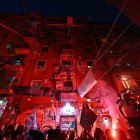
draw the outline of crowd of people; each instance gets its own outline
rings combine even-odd
[[[17,123],[13,124],[15,125],[7,125],[1,124],[0,129],[0,140],[128,140],[128,139],[124,131],[118,129],[114,130],[116,136],[113,136],[113,132],[111,129],[107,129],[104,131],[103,132],[101,128],[96,128],[94,132],[94,134],[92,134],[86,130],[83,130],[80,135],[81,136],[78,136],[75,130],[69,130],[71,129],[65,130],[61,130],[60,126],[58,126],[54,129],[51,127],[44,131],[45,130],[42,131],[38,129],[28,129],[22,125],[20,125]],[[129,93],[126,93],[122,94],[118,94],[119,99],[118,100],[117,102],[121,116],[127,121],[130,126],[133,126],[133,128],[139,126],[140,128],[140,109],[138,105],[130,98],[129,97],[130,94]],[[132,138],[129,139],[131,140],[139,140],[140,136],[139,135],[139,131],[132,133],[136,135]],[[137,139],[134,138],[137,137]]]
[[[23,125],[19,125],[18,123],[15,123],[15,125],[11,125],[5,126],[6,125],[1,125],[0,132],[0,140],[127,140],[127,138],[124,132],[119,130],[116,130],[117,134],[117,138],[114,138],[112,135],[111,130],[107,129],[104,133],[101,128],[96,128],[94,132],[94,137],[92,134],[85,130],[82,131],[80,136],[78,137],[75,130],[69,130],[71,129],[65,130],[61,130],[59,125],[58,127],[57,125],[56,129],[51,128],[46,131],[40,132],[42,131],[38,130],[31,129],[27,132]]]

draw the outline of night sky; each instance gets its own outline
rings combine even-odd
[[[70,15],[75,16],[92,16],[92,20],[93,18],[94,22],[107,23],[113,23],[119,11],[114,7],[111,6],[107,4],[106,0],[1,0],[0,3],[0,12],[20,13],[24,13],[22,2],[24,3],[25,7],[27,12],[36,11],[42,12],[41,13],[42,15],[51,16],[66,16]],[[128,18],[122,14],[118,21],[120,23],[126,23],[126,24],[130,22]]]

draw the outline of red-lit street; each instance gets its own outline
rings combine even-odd
[[[44,16],[37,12],[26,13],[26,6],[23,5],[25,14],[0,13],[0,102],[0,139],[3,140],[87,140],[140,140],[140,46],[140,37],[139,22],[131,16],[127,8],[127,2],[123,5],[126,6],[126,15],[131,18],[130,23],[123,24],[119,23],[105,23],[95,22],[87,16],[83,17],[77,16]],[[119,9],[120,14],[122,12],[119,5],[114,3]]]

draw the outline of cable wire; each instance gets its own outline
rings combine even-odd
[[[122,57],[120,58],[113,64],[114,65],[110,67],[98,80],[97,78],[97,82],[102,79],[105,75],[109,73],[116,64],[122,61],[122,58],[123,60],[125,56],[126,57],[128,55],[129,51],[127,51],[124,55],[120,56]]]
[[[23,0],[20,0],[23,8],[24,9],[25,17],[26,15],[27,25],[31,23],[30,22],[27,14],[26,8],[25,8]],[[35,50],[33,47],[32,49],[36,52],[38,53],[38,49],[36,45],[36,39],[34,35],[33,30],[32,23],[31,26],[31,32],[32,36],[35,40]]]
[[[94,59],[95,62],[100,53],[108,38],[112,31],[114,27],[122,12],[127,3],[128,0],[125,0],[125,1],[120,11],[115,20],[108,33],[106,37],[104,42],[102,44],[95,58]]]
[[[11,28],[6,25],[4,25],[4,24],[0,22],[0,26],[1,26],[6,29],[22,37],[23,37],[22,34],[21,34],[15,30]]]
[[[97,63],[106,53],[114,44],[118,41],[129,28],[133,23],[133,20],[125,29],[117,38],[117,39],[113,41],[113,42],[105,51],[95,62],[94,64],[98,64]]]

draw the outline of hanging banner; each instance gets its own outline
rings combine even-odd
[[[78,89],[79,94],[82,99],[86,94],[97,82],[94,76],[91,68],[90,68],[85,77]]]
[[[93,125],[97,118],[97,116],[94,112],[94,111],[89,108],[87,102],[83,102],[82,112],[81,113],[80,124],[83,128],[89,132],[90,132],[93,126]]]
[[[54,109],[50,108],[45,108],[47,109],[44,109],[43,119],[42,117],[43,121],[42,119],[42,129],[43,131],[46,130],[50,129],[51,127],[54,128],[55,128],[55,114]]]

